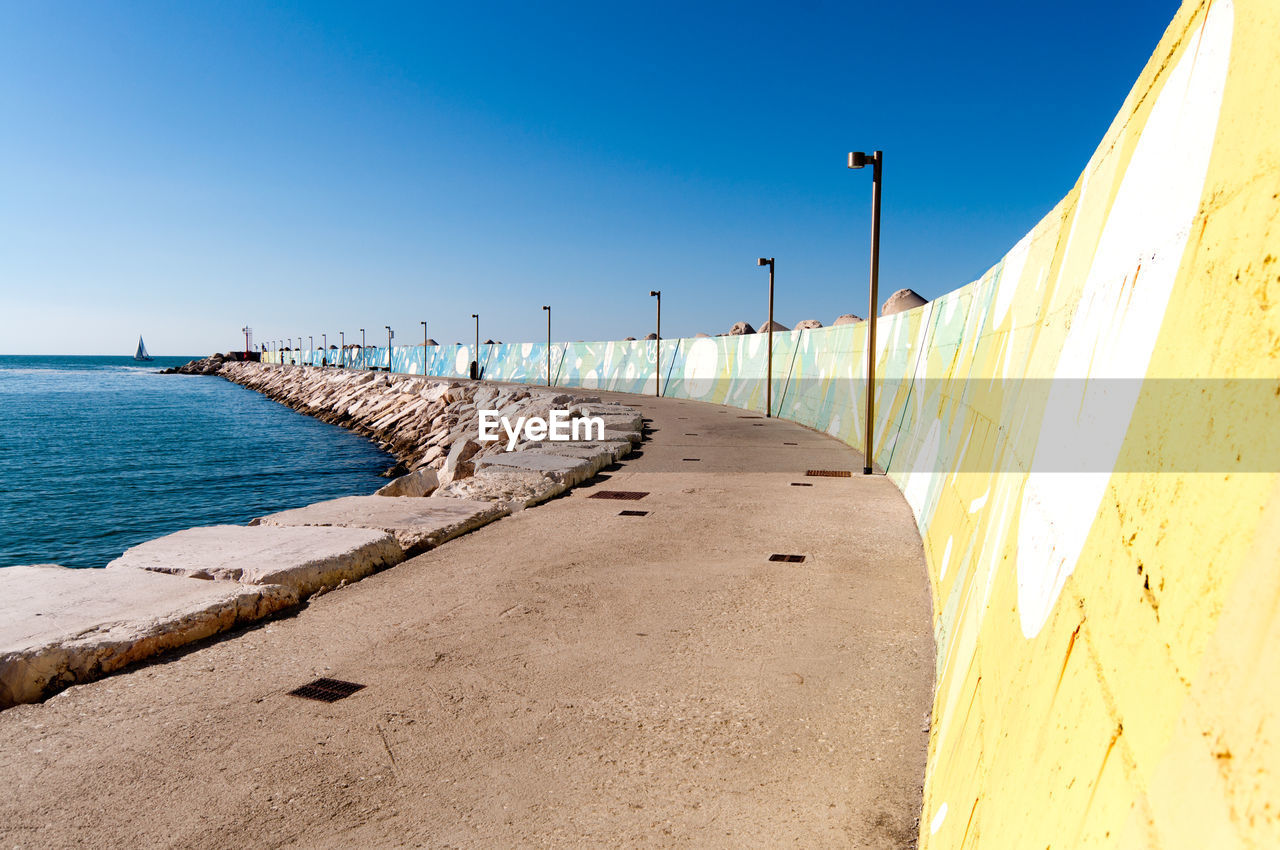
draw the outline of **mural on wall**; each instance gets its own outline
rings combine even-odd
[[[1263,648],[1280,636],[1274,600],[1280,595],[1280,494],[1275,398],[1280,392],[1280,141],[1280,7],[1258,0],[1185,3],[1072,191],[984,277],[916,309],[882,319],[877,340],[876,462],[899,487],[917,519],[931,574],[938,676],[920,840],[924,847],[1280,847],[1280,664]],[[763,411],[765,402],[765,334],[713,338],[552,344],[552,370],[557,385],[668,395]],[[774,334],[773,412],[861,447],[867,326],[854,324]],[[544,384],[548,372],[546,343],[481,346],[485,378]],[[393,369],[464,378],[473,355],[468,346],[395,349]],[[386,349],[369,351],[367,362],[386,364]]]

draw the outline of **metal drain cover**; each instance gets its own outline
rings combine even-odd
[[[650,494],[648,492],[642,491],[626,491],[616,490],[614,491],[602,491],[591,494],[587,498],[596,499],[629,500],[639,500]]]
[[[804,487],[810,487],[814,486],[810,483],[798,482],[791,482],[791,486]]]
[[[851,477],[851,472],[847,470],[807,470],[805,474],[811,477],[830,477],[847,478]]]
[[[649,511],[629,510],[623,510],[618,513],[619,516],[638,517],[648,516]]]
[[[331,703],[347,697],[364,688],[366,685],[328,678],[320,678],[288,692],[289,695]]]
[[[774,562],[801,563],[805,561],[805,555],[799,554],[775,554],[770,554],[769,561]]]

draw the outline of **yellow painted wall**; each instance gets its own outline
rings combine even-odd
[[[939,666],[921,837],[922,847],[1069,848],[1090,846],[1185,848],[1280,847],[1280,529],[1280,487],[1275,464],[1280,415],[1280,4],[1259,0],[1187,4],[1179,11],[1077,185],[1016,249],[981,280],[918,310],[901,324],[934,322],[916,374],[937,379],[965,379],[966,399],[931,397],[885,437],[899,442],[888,467],[915,509],[930,562]],[[1119,430],[1069,421],[1095,407],[1124,410],[1122,400],[1091,397],[1085,379],[1124,392],[1141,387]],[[1108,436],[1119,437],[1114,463],[1065,473],[1052,448],[1082,436],[1105,458]],[[944,313],[958,330],[938,333]],[[901,390],[890,404],[913,403]]]

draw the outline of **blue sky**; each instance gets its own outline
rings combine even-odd
[[[1174,2],[1080,0],[1073,4],[958,3],[642,4],[8,3],[0,17],[0,353],[129,353],[140,331],[155,354],[198,354],[235,347],[246,322],[265,340],[291,336],[396,327],[398,341],[416,341],[424,318],[440,343],[470,339],[472,312],[482,314],[481,336],[515,342],[543,336],[542,303],[554,304],[556,339],[638,338],[652,329],[651,287],[663,289],[664,336],[724,332],[735,320],[764,321],[768,279],[755,257],[777,257],[777,316],[783,324],[865,310],[870,174],[845,169],[847,150],[886,150],[881,293],[908,286],[932,299],[982,274],[1070,189],[1178,7]]]

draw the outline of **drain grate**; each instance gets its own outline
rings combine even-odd
[[[683,461],[688,462],[700,462],[700,458],[683,458]]]
[[[689,433],[687,432],[683,435],[688,436],[698,436],[698,434],[696,433]]]
[[[347,697],[364,688],[362,684],[327,678],[320,678],[288,692],[289,695],[331,703]]]
[[[851,477],[851,472],[847,470],[807,470],[806,475],[812,477],[824,477],[847,478]]]
[[[592,494],[587,498],[598,499],[627,500],[639,500],[650,494],[648,492],[642,491],[626,491],[616,490],[614,491],[602,491]]]
[[[764,417],[758,416],[739,416],[736,418],[743,419],[761,419]]]
[[[640,517],[647,516],[649,512],[648,511],[630,510],[623,510],[618,513],[619,516]]]
[[[775,554],[770,554],[769,561],[774,562],[801,563],[805,561],[805,555],[797,554]]]
[[[799,444],[795,442],[784,442],[783,445],[792,446],[796,446]]]
[[[764,427],[765,423],[761,422],[759,423],[752,423],[753,428],[754,427]]]
[[[810,483],[795,482],[791,482],[791,486],[804,487],[811,487],[814,486]]]

